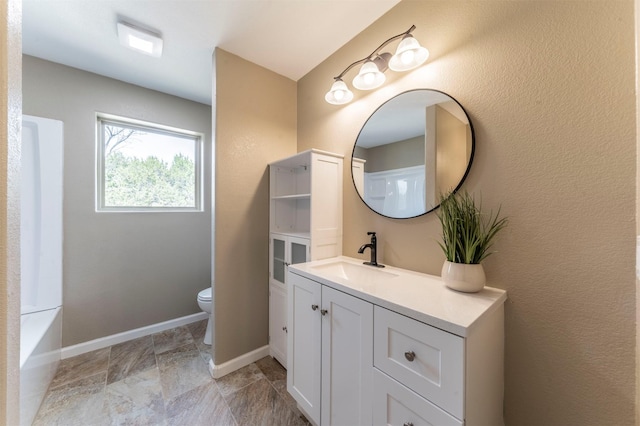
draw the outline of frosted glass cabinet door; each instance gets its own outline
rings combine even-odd
[[[287,263],[286,258],[286,246],[287,244],[286,237],[273,235],[272,238],[272,278],[276,281],[284,285],[285,283],[286,267]]]
[[[290,237],[288,238],[289,258],[289,264],[295,264],[302,263],[306,262],[310,260],[310,251],[309,240],[304,238]]]
[[[310,260],[310,248],[309,239],[291,236],[283,234],[272,233],[270,239],[270,282],[280,284],[284,286],[286,283],[286,278],[287,266],[291,264],[303,263]]]

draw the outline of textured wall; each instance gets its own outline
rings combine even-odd
[[[196,299],[197,293],[210,285],[211,266],[211,211],[210,204],[211,110],[209,106],[189,101],[25,55],[23,64],[24,86],[24,113],[61,120],[64,124],[64,152],[63,333],[63,347],[200,312]],[[95,213],[95,116],[96,112],[109,113],[203,133],[205,137],[203,153],[204,163],[204,212],[174,213]]]
[[[20,265],[19,230],[20,225],[19,210],[20,140],[22,96],[21,89],[21,1],[17,0],[0,1],[0,170],[0,244],[0,349],[0,424],[14,425],[19,423],[19,393],[20,287],[19,274]]]
[[[412,88],[440,89],[457,99],[468,112],[476,130],[476,158],[464,188],[481,196],[487,209],[501,204],[511,223],[496,245],[497,253],[485,262],[489,285],[507,289],[506,322],[505,419],[508,425],[574,425],[633,424],[635,417],[635,187],[636,177],[634,31],[633,1],[517,1],[404,1],[300,80],[298,86],[298,151],[313,147],[345,154],[345,176],[350,173],[349,157],[360,127],[379,104],[396,94]],[[366,231],[377,231],[384,263],[438,275],[444,258],[435,241],[439,238],[439,225],[434,214],[405,221],[382,218],[365,207],[357,196],[350,179],[345,179],[343,253],[352,256],[366,239]],[[368,54],[384,40],[410,27],[416,24],[415,36],[432,51],[427,65],[408,73],[387,72],[388,84],[370,93],[355,91],[355,101],[343,107],[328,105],[323,98],[335,75],[353,61]],[[352,70],[344,81],[350,81],[356,73]]]
[[[216,105],[215,120],[215,247],[214,296],[215,300],[214,361],[217,365],[268,344],[268,260],[269,190],[268,163],[296,154],[296,84],[292,81],[217,48],[215,52],[214,100]]]
[[[638,248],[638,240],[640,240],[640,223],[638,211],[640,213],[640,155],[638,155],[638,147],[640,147],[640,120],[638,112],[640,111],[640,80],[636,78],[636,231],[638,235],[636,242],[636,316],[636,424],[640,424],[640,374],[637,373],[640,371],[640,357],[638,357],[640,345],[640,327],[638,327],[640,311],[639,309],[640,303],[640,263],[638,260],[640,257],[640,251]],[[636,28],[635,32],[636,40],[635,63],[637,72],[640,60],[640,33],[638,30],[638,24],[640,21],[640,0],[635,0],[635,16]]]

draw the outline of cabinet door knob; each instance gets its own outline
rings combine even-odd
[[[328,310],[324,309],[323,310],[322,308],[321,313],[323,316],[327,314],[328,312]]]
[[[316,310],[320,307],[316,304],[312,304],[314,305],[311,305],[311,309],[315,311]]]
[[[415,353],[412,351],[408,351],[404,353],[405,357],[409,362],[413,362],[415,358]]]

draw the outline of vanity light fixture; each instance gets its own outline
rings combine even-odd
[[[162,55],[163,41],[160,35],[136,27],[128,23],[122,22],[117,22],[117,29],[120,42],[123,46],[141,53],[155,57],[159,57]]]
[[[325,99],[328,103],[337,105],[344,104],[350,102],[353,98],[353,92],[350,91],[347,86],[342,79],[338,78],[333,84],[329,92],[325,95]]]
[[[326,101],[331,104],[340,105],[350,102],[353,98],[353,94],[343,80],[344,75],[356,65],[362,64],[360,71],[353,80],[353,86],[360,90],[370,90],[380,87],[386,80],[384,73],[388,68],[394,71],[406,71],[416,68],[424,63],[429,55],[429,51],[423,47],[419,43],[411,34],[417,26],[413,25],[407,31],[392,37],[384,42],[368,56],[351,64],[334,79],[335,81],[325,96]],[[402,38],[393,56],[387,52],[379,53],[387,44]]]

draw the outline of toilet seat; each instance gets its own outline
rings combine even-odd
[[[210,287],[199,292],[197,298],[201,301],[210,302],[212,299],[212,288]]]

